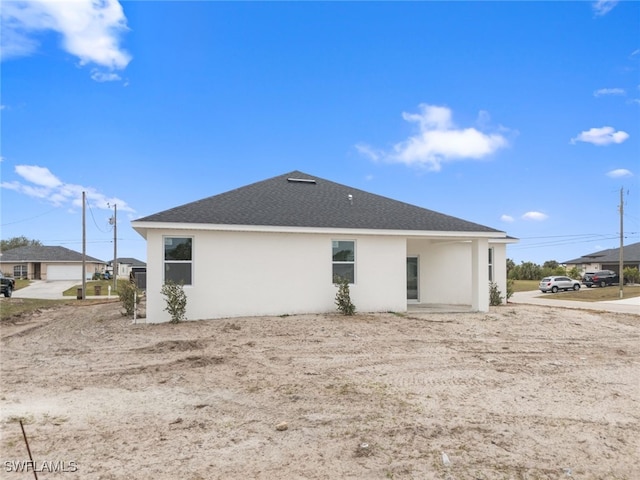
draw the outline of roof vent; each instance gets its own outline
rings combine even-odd
[[[292,177],[288,178],[287,177],[287,181],[291,183],[301,183],[316,184],[316,180],[314,179],[290,178]]]

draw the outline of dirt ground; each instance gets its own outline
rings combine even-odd
[[[306,479],[640,479],[640,316],[518,305],[500,306],[487,313],[358,314],[354,317],[319,315],[234,319],[154,325],[136,324],[121,315],[117,302],[90,306],[69,306],[2,324],[0,479],[33,478],[33,473],[16,473],[16,462],[29,460],[19,422],[22,418],[40,479]]]

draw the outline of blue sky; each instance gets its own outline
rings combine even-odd
[[[506,231],[521,242],[508,247],[508,257],[520,262],[565,261],[591,252],[619,246],[619,195],[624,187],[626,243],[640,242],[640,2],[571,2],[129,2],[78,0],[71,2],[2,2],[1,120],[1,237],[23,236],[82,251],[81,191],[87,191],[87,254],[107,261],[113,257],[112,204],[118,204],[118,255],[146,260],[146,241],[130,228],[131,220],[287,172],[297,170]]]

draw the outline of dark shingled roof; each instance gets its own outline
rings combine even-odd
[[[566,264],[575,264],[592,263],[596,262],[601,263],[617,263],[619,260],[619,248],[613,248],[591,253],[575,259],[564,262]],[[623,246],[623,262],[640,262],[640,242],[636,243]]]
[[[25,246],[10,249],[2,252],[2,256],[0,256],[0,262],[6,263],[25,262],[82,262],[82,253],[77,252],[60,246]],[[96,263],[106,263],[91,256],[86,256],[86,261]]]
[[[153,222],[300,227],[429,231],[474,232],[504,232],[481,225],[343,185],[297,171],[288,173],[145,217],[135,222]]]

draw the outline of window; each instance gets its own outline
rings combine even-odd
[[[332,241],[332,279],[335,283],[336,278],[346,278],[351,284],[355,283],[355,241]]]
[[[164,237],[164,281],[172,281],[179,284],[188,285],[192,285],[192,245],[193,239],[190,237]]]
[[[22,264],[24,265],[15,265],[13,268],[13,274],[14,278],[27,278],[28,274],[27,269],[27,265]]]
[[[488,269],[489,281],[493,283],[493,248],[489,248],[488,251]]]

